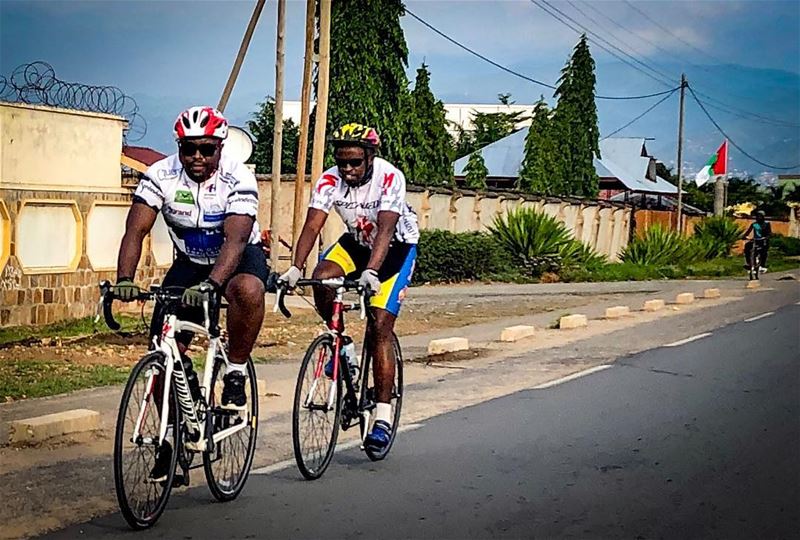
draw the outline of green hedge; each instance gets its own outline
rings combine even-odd
[[[518,270],[510,257],[490,234],[476,232],[456,233],[440,230],[423,230],[419,240],[417,261],[413,279],[414,283],[439,282],[453,282],[490,279],[501,276],[510,282],[519,279]]]
[[[786,256],[796,256],[800,255],[800,239],[776,234],[771,237],[769,241],[771,251],[774,251],[782,254]]]

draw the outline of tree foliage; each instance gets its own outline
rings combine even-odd
[[[475,189],[479,190],[487,188],[486,180],[488,173],[484,160],[480,151],[476,151],[470,154],[468,162],[464,170],[465,174],[465,182],[464,187],[471,189]]]
[[[571,59],[563,69],[555,95],[558,99],[553,119],[564,142],[562,152],[565,160],[567,176],[563,184],[563,194],[596,197],[599,188],[598,180],[593,163],[594,156],[600,157],[598,120],[595,99],[595,63],[589,50],[587,38],[584,34],[574,49]]]
[[[446,128],[445,110],[443,103],[435,98],[430,88],[430,72],[424,62],[417,72],[415,86],[407,102],[407,109],[402,117],[406,123],[404,144],[397,163],[411,183],[429,186],[440,186],[451,185],[453,180],[452,162],[453,158],[452,140]]]
[[[332,3],[329,99],[327,126],[328,134],[344,123],[356,122],[372,126],[379,131],[382,141],[381,153],[392,162],[401,158],[405,135],[401,130],[410,124],[399,116],[407,112],[408,82],[405,70],[407,66],[408,49],[399,19],[404,13],[404,6],[400,0],[338,0]]]
[[[517,131],[517,126],[529,118],[524,111],[515,111],[507,110],[488,113],[472,111],[472,130],[465,130],[460,125],[457,129],[457,135],[454,141],[455,150],[454,154],[455,158],[460,158],[501,139]],[[510,98],[512,94],[498,94],[498,101],[503,105],[509,107],[515,103]]]
[[[550,110],[541,97],[534,108],[531,126],[525,140],[524,155],[519,174],[519,188],[528,192],[554,195],[564,193],[565,167],[564,159],[559,147],[558,127],[552,119]]]
[[[257,173],[266,174],[272,172],[273,147],[275,120],[275,106],[274,99],[268,95],[265,101],[258,105],[258,110],[252,114],[252,118],[247,121],[247,127],[255,139],[253,153],[251,160],[255,165]],[[290,119],[284,119],[283,123],[281,165],[281,173],[296,173],[297,154],[299,137],[299,127]]]

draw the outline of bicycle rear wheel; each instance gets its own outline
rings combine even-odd
[[[367,448],[363,449],[371,461],[380,461],[387,456],[396,438],[400,420],[403,392],[403,364],[402,353],[397,335],[393,335],[393,349],[395,361],[395,373],[391,396],[392,416],[392,432],[390,440],[386,447],[379,452]],[[373,360],[371,353],[364,363],[362,381],[362,403],[370,407],[376,403],[376,397],[374,377],[370,365]],[[360,425],[362,441],[366,430],[370,430],[374,421],[374,411],[368,426],[362,414]],[[363,351],[367,354],[368,349],[366,345]]]
[[[759,249],[758,245],[754,242],[751,248],[750,253],[750,261],[749,280],[755,280],[759,279],[760,268],[760,257],[758,253]]]
[[[246,365],[248,383],[245,389],[247,397],[247,409],[241,412],[227,411],[220,408],[223,388],[222,378],[225,372],[225,361],[217,356],[212,374],[208,413],[213,415],[213,432],[217,433],[246,422],[246,426],[215,444],[212,452],[203,452],[203,465],[208,486],[213,496],[221,502],[231,501],[239,495],[248,478],[254,455],[257,436],[258,414],[258,398],[256,374],[252,360],[248,358]]]
[[[334,356],[334,341],[331,335],[325,334],[316,338],[309,347],[305,355],[299,371],[295,392],[292,419],[292,436],[295,459],[302,475],[309,480],[317,479],[324,473],[332,458],[338,435],[339,418],[341,413],[342,393],[341,378],[337,378],[336,384],[324,374],[324,364]],[[334,392],[332,406],[328,406],[331,399],[331,392]]]
[[[160,428],[160,418],[164,388],[165,358],[162,352],[152,352],[142,358],[132,370],[121,399],[116,427],[114,451],[114,476],[117,499],[124,518],[133,529],[143,529],[152,526],[161,515],[168,501],[175,473],[177,457],[179,453],[178,406],[175,393],[170,391],[170,405],[172,420],[165,441],[158,441]],[[165,480],[155,482],[150,476],[156,462],[156,452],[167,443],[172,449]],[[133,435],[138,420],[139,434],[134,441]]]

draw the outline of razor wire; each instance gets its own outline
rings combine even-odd
[[[147,132],[147,125],[144,117],[140,114],[138,105],[134,99],[115,86],[102,86],[68,82],[58,79],[52,66],[42,60],[18,66],[8,77],[0,74],[0,101],[13,102],[58,107],[120,116],[126,119],[127,125],[124,131],[124,139],[128,142],[141,140]]]

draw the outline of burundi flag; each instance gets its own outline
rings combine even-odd
[[[713,176],[717,176],[726,175],[727,171],[727,139],[720,147],[715,154],[710,157],[706,164],[696,175],[695,180],[698,187],[704,185]]]

